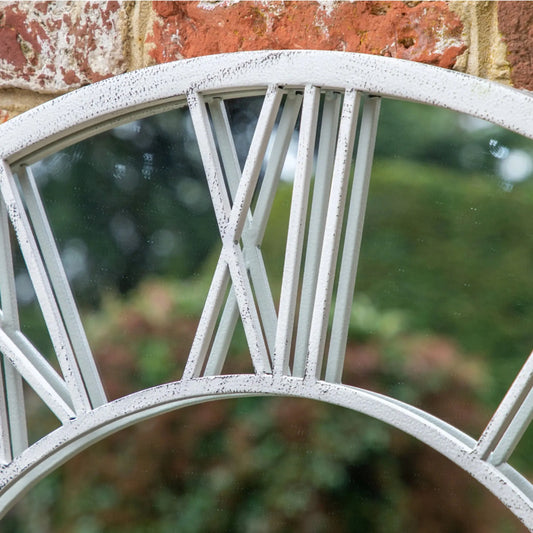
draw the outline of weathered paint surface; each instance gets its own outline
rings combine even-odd
[[[507,45],[508,53],[508,60],[511,65],[511,77],[513,85],[518,88],[533,90],[533,2],[529,1],[507,1],[509,2],[498,2],[498,20],[499,28]]]
[[[533,96],[498,84],[440,68],[371,55],[312,51],[271,51],[211,56],[161,65],[120,76],[63,96],[12,120],[0,127],[0,189],[43,310],[59,315],[48,325],[65,382],[41,366],[36,366],[2,329],[5,348],[0,346],[15,368],[61,420],[62,426],[11,458],[15,434],[11,427],[0,472],[0,515],[28,488],[74,454],[102,438],[126,426],[187,405],[213,399],[255,395],[280,395],[313,399],[349,408],[387,423],[411,435],[449,458],[496,494],[527,527],[533,530],[533,487],[505,462],[529,421],[531,409],[527,402],[533,358],[529,359],[479,441],[427,413],[381,394],[319,379],[312,366],[303,380],[283,370],[275,350],[272,356],[274,367],[282,370],[271,374],[254,360],[255,374],[189,376],[92,407],[86,405],[83,396],[90,389],[70,369],[83,368],[91,356],[78,351],[75,359],[69,354],[64,355],[66,334],[58,322],[65,306],[65,293],[50,274],[53,290],[41,273],[53,272],[60,254],[41,252],[52,246],[47,237],[34,237],[10,167],[35,150],[42,156],[47,144],[54,150],[65,140],[92,125],[97,130],[99,122],[124,116],[125,110],[139,109],[187,95],[192,119],[197,131],[210,124],[202,93],[224,97],[227,92],[272,84],[276,87],[288,85],[310,94],[309,86],[403,98],[471,113],[533,138]],[[251,329],[256,319],[252,312],[254,293],[240,281],[246,268],[238,242],[260,168],[246,164],[229,214],[229,200],[219,204],[214,199],[223,184],[222,173],[211,161],[216,150],[203,134],[200,149],[215,208],[227,216],[218,216],[229,272],[239,304],[243,325]],[[209,346],[215,334],[213,317],[219,312],[226,290],[215,280],[212,286],[218,293],[200,322],[198,338],[207,339],[205,346]],[[315,292],[323,295],[336,266],[330,260],[336,253],[325,239],[327,258],[322,261],[329,275],[318,275]],[[276,112],[269,103],[258,119],[258,132],[271,130]],[[250,161],[261,161],[268,142],[262,134],[252,140]],[[36,193],[22,189],[32,220],[42,215],[31,213]],[[65,394],[72,401],[76,417],[60,406]],[[261,354],[254,336],[247,333],[250,353]],[[328,208],[333,218],[339,213],[336,200]],[[304,104],[302,115],[312,112],[313,104]],[[341,147],[344,115],[341,119],[338,141]],[[67,324],[69,339],[74,344],[74,330]],[[313,121],[300,121],[301,135],[304,123],[309,130]],[[275,88],[272,102],[279,102],[280,94]],[[324,232],[333,236],[327,220]],[[322,297],[318,309],[316,316],[324,309]],[[9,406],[15,395],[5,395]],[[366,135],[361,125],[360,143]],[[525,412],[523,421],[517,414]]]
[[[127,66],[124,60],[120,27],[121,12],[125,9],[119,2],[9,2],[0,6],[0,87],[27,89],[34,91],[55,93],[82,86],[125,71]]]
[[[267,49],[316,49],[349,51],[400,58],[460,70],[467,73],[533,90],[533,1],[479,2],[470,0],[438,1],[243,1],[236,0],[190,1],[144,1],[136,2],[96,1],[24,1],[0,2],[0,122],[59,94],[123,72],[180,59],[226,52]]]
[[[153,24],[152,34],[146,41],[153,46],[150,53],[157,63],[217,53],[267,49],[312,49],[335,50],[366,53],[422,62],[448,68],[452,68],[458,55],[464,51],[465,45],[461,38],[462,24],[458,16],[451,12],[446,2],[377,2],[373,1],[353,2],[181,2],[159,1],[152,4],[157,17]]]

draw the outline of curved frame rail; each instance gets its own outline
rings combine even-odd
[[[256,395],[294,396],[336,404],[371,416],[407,432],[449,458],[494,493],[529,528],[533,530],[533,485],[506,463],[533,416],[533,357],[529,358],[478,441],[426,412],[383,395],[341,384],[348,316],[354,287],[380,97],[400,98],[452,109],[485,119],[533,139],[533,96],[496,83],[416,63],[359,54],[312,51],[245,52],[200,58],[162,65],[115,77],[55,99],[0,126],[0,240],[0,290],[2,297],[0,340],[0,515],[42,477],[91,444],[131,424],[184,406],[222,398]],[[222,242],[222,250],[182,379],[108,402],[105,394],[28,164],[69,145],[125,122],[188,104],[195,129]],[[300,133],[290,217],[279,309],[273,303],[259,249],[280,171],[279,165],[300,112]],[[13,226],[52,339],[62,374],[58,374],[20,331],[8,226]],[[244,168],[240,170],[222,97],[251,94],[267,91]],[[61,422],[61,427],[28,447],[22,389],[22,378],[35,390]],[[220,376],[229,337],[239,316],[243,322],[255,374]],[[312,223],[304,255],[305,224],[321,93],[324,99],[313,199],[311,203]],[[252,215],[250,208],[261,166],[283,96],[287,101],[281,113],[269,165]],[[328,353],[324,354],[327,320],[332,302],[332,274],[340,262],[339,295],[334,308],[333,333]],[[353,185],[347,201],[349,177],[358,121],[359,125]],[[340,253],[339,228],[345,209],[348,214],[344,247]],[[303,296],[299,312],[294,309],[303,267]],[[253,291],[263,296],[255,303]]]

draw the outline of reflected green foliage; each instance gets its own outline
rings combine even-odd
[[[377,532],[430,531],[469,531],[485,533],[517,530],[503,509],[468,476],[423,445],[377,421],[340,408],[305,400],[253,398],[215,402],[180,410],[133,427],[101,442],[67,463],[58,474],[39,486],[10,517],[19,533],[32,533],[39,514],[50,522],[38,532],[198,532],[373,531]],[[412,402],[469,431],[487,416],[474,391],[485,378],[484,364],[466,356],[445,338],[420,336],[390,312],[383,313],[364,298],[354,307],[344,380]],[[162,365],[172,368],[169,378],[179,378],[195,328],[195,317],[183,315],[183,300],[189,300],[185,283],[152,280],[142,284],[125,298],[107,298],[101,311],[89,317],[88,325],[96,355],[110,397],[117,397],[147,385],[142,371],[152,361],[154,374]],[[242,371],[249,367],[249,355],[236,341],[230,351],[226,372]],[[374,326],[369,325],[368,315],[375,318]],[[22,519],[27,512],[33,522]]]
[[[502,128],[472,117],[425,105],[389,100],[383,100],[380,117],[380,123],[375,154],[377,159],[386,159],[393,158],[431,164],[457,172],[459,178],[463,172],[482,171],[486,177],[501,178],[502,163],[508,162],[513,152],[524,150],[531,155],[533,151],[531,141]],[[529,166],[529,173],[525,173],[522,179],[533,177],[533,169]]]
[[[407,162],[378,161],[376,165],[368,205],[358,283],[359,290],[365,293],[380,307],[400,308],[408,312],[413,326],[453,337],[469,350],[483,355],[496,364],[494,371],[496,375],[507,366],[507,374],[518,371],[519,366],[531,349],[531,337],[528,325],[533,317],[533,288],[529,274],[533,266],[533,234],[530,214],[533,207],[532,188],[504,192],[493,182],[480,175],[458,177],[444,169]],[[496,397],[509,385],[504,380],[494,392]]]
[[[172,273],[180,277],[191,275],[217,239],[216,227],[200,158],[188,112],[177,110],[125,125],[77,144],[35,165],[33,169],[43,195],[43,199],[60,247],[67,271],[81,301],[96,304],[101,294],[110,289],[125,293],[137,284],[143,276],[156,272]]]
[[[532,346],[530,325],[533,321],[533,236],[532,225],[531,143],[502,130],[443,111],[401,102],[384,102],[368,205],[344,377],[345,382],[387,394],[420,406],[477,437]],[[76,458],[36,488],[5,522],[7,533],[79,532],[83,533],[240,531],[253,533],[294,531],[457,532],[492,533],[522,531],[507,512],[463,473],[425,447],[379,423],[347,411],[309,402],[277,399],[245,399],[198,406],[161,417],[116,435]],[[34,167],[68,273],[85,314],[86,325],[111,399],[171,378],[179,380],[219,251],[219,239],[188,114],[179,110],[128,125],[72,147]],[[274,294],[278,295],[292,185],[281,183],[262,247]],[[258,112],[258,100],[248,106],[233,102],[229,110],[242,164]],[[237,329],[225,372],[251,370],[243,333]],[[513,461],[528,466],[531,436],[526,435],[525,444]]]

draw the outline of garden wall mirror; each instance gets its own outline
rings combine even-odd
[[[0,228],[1,377],[0,384],[0,504],[3,514],[30,488],[66,462],[64,478],[72,483],[77,455],[87,448],[88,467],[79,462],[75,469],[89,477],[98,456],[108,459],[122,453],[97,442],[134,424],[154,430],[142,460],[175,468],[174,477],[136,495],[163,510],[160,528],[197,524],[197,530],[275,531],[303,525],[296,521],[314,501],[306,485],[319,487],[323,516],[337,516],[339,523],[324,521],[324,530],[338,527],[349,515],[332,512],[331,500],[359,509],[346,495],[369,482],[382,458],[401,454],[397,435],[409,435],[458,465],[501,500],[528,528],[533,528],[533,492],[529,455],[533,438],[528,426],[533,412],[531,319],[533,310],[531,207],[533,203],[533,99],[526,93],[458,73],[393,59],[334,52],[293,51],[240,53],[187,60],[130,73],[78,90],[23,114],[2,126]],[[415,495],[398,488],[418,463],[407,461],[404,474],[389,463],[393,484],[375,491],[367,510],[351,515],[369,530],[413,530],[409,516],[390,518],[375,501],[397,492],[397,503]],[[213,465],[211,488],[179,500],[171,487],[201,460]],[[249,470],[266,481],[254,485],[255,502],[242,500],[246,482],[215,459],[218,453],[234,462],[248,456]],[[114,531],[102,518],[120,497],[102,483],[93,493],[109,494],[84,531]],[[223,510],[216,529],[209,521],[209,506],[217,503],[217,486],[233,491]],[[131,448],[137,470],[142,443],[128,445],[118,434],[110,439],[126,455]],[[260,452],[250,452],[249,441],[275,433],[278,437]],[[252,525],[265,520],[266,508],[283,517],[260,530]],[[16,509],[3,520],[14,529],[22,518]],[[314,441],[309,464],[303,459],[304,440]],[[193,429],[195,419],[213,432]],[[264,502],[270,490],[284,496]],[[249,399],[271,395],[284,400]]]

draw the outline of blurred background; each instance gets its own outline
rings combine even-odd
[[[449,111],[406,102],[383,100],[357,280],[343,382],[378,391],[423,408],[477,438],[532,348],[533,290],[533,147],[530,141],[491,124]],[[37,485],[2,521],[2,531],[20,533],[75,532],[309,532],[517,532],[526,530],[495,498],[452,463],[405,434],[357,413],[310,401],[275,398],[252,398],[214,402],[180,410],[126,429],[83,452]],[[182,108],[127,124],[58,152],[32,166],[110,400],[167,380],[180,379],[220,249],[218,233],[188,110]],[[279,294],[297,137],[295,132],[262,247],[275,297]],[[44,354],[53,353],[27,272],[19,256],[16,278],[23,330]],[[254,130],[262,98],[228,100],[230,121],[242,166]],[[26,391],[33,441],[57,425],[31,390]],[[224,372],[248,371],[251,366],[243,332],[237,329]],[[529,430],[509,462],[530,477],[533,431]]]

